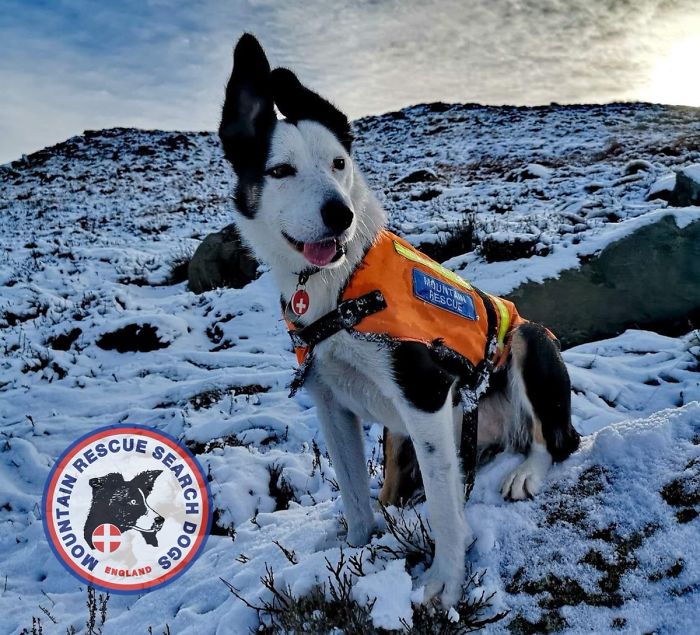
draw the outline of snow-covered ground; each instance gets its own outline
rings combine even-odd
[[[376,626],[394,629],[411,620],[411,571],[403,558],[370,558],[370,548],[352,549],[343,541],[342,510],[311,400],[303,393],[286,398],[294,360],[278,310],[277,293],[268,274],[240,290],[216,290],[197,296],[187,290],[176,269],[206,234],[231,222],[230,177],[213,134],[109,130],[84,135],[0,169],[0,347],[0,633],[18,633],[39,616],[45,633],[84,629],[86,589],[56,561],[44,539],[40,511],[42,488],[54,459],[73,440],[96,427],[124,421],[154,426],[188,442],[210,475],[218,528],[197,563],[178,581],[149,595],[110,597],[104,633],[163,633],[244,633],[257,626],[257,614],[229,592],[221,577],[254,603],[269,596],[260,579],[271,566],[277,580],[299,596],[327,578],[326,562],[364,552],[365,574],[352,591],[360,603],[377,596],[372,613]],[[475,570],[485,570],[479,591],[494,592],[492,612],[509,609],[508,617],[489,628],[495,632],[568,629],[572,632],[693,632],[700,607],[700,372],[700,343],[695,332],[676,339],[638,330],[565,351],[573,385],[574,424],[586,437],[576,455],[553,470],[544,492],[534,502],[506,503],[498,496],[498,483],[520,458],[503,454],[482,469],[465,512],[478,538],[468,557]],[[700,118],[696,110],[645,105],[524,109],[437,105],[357,121],[357,159],[390,212],[391,227],[418,245],[443,239],[470,214],[475,218],[475,245],[490,239],[521,237],[534,243],[537,256],[506,262],[487,262],[481,252],[449,253],[448,265],[491,292],[505,293],[526,279],[547,278],[662,213],[664,203],[645,200],[650,187],[673,169],[700,160]],[[133,324],[155,328],[159,348],[148,352],[105,350],[103,336]],[[365,428],[374,495],[381,485],[379,426]],[[699,209],[669,210],[681,225],[699,217]],[[392,546],[392,537],[375,536],[373,546]],[[401,181],[420,168],[424,175]]]

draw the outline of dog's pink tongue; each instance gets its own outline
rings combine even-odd
[[[337,249],[335,240],[327,240],[313,243],[304,243],[303,254],[308,261],[314,265],[319,266],[324,266],[331,262],[337,253]]]

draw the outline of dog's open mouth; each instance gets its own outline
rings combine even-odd
[[[316,266],[322,267],[337,261],[345,254],[345,244],[335,238],[331,238],[316,242],[302,242],[294,239],[284,232],[281,232],[285,239],[298,251],[303,254],[307,261]]]

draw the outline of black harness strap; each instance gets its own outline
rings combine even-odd
[[[478,411],[474,402],[473,407],[469,408],[464,405],[459,453],[461,459],[464,476],[465,494],[465,500],[468,500],[474,485],[477,462],[478,424]],[[476,288],[474,289],[483,301],[487,318],[487,334],[483,360],[476,366],[476,384],[482,383],[490,374],[493,368],[492,349],[496,341],[498,326],[498,316],[492,300],[487,294]],[[476,399],[476,390],[473,394]]]
[[[482,300],[486,312],[487,324],[487,330],[485,346],[482,360],[476,367],[476,387],[478,391],[480,386],[486,387],[494,365],[493,357],[497,341],[498,325],[499,317],[493,302],[489,296],[480,290],[475,288],[475,290]]]
[[[466,502],[469,498],[474,485],[477,463],[477,439],[478,417],[477,408],[468,411],[463,409],[461,440],[459,452],[461,460],[464,477],[465,500]]]
[[[336,308],[315,321],[304,328],[288,330],[295,348],[311,348],[331,336],[343,330],[351,329],[366,317],[385,309],[387,305],[383,295],[379,289],[357,298],[343,301]]]

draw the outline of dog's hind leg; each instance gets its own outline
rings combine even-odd
[[[367,543],[375,526],[375,522],[370,503],[369,478],[364,455],[364,445],[361,424],[357,417],[338,403],[330,389],[318,382],[309,382],[307,386],[314,397],[323,436],[331,458],[338,482],[345,510],[348,527],[347,541],[354,546],[359,546]]]
[[[409,437],[393,432],[385,427],[383,437],[384,463],[384,481],[378,498],[381,504],[387,506],[393,505],[397,506],[405,504],[415,496],[422,487],[422,482],[413,445]]]
[[[508,369],[510,383],[509,388],[512,407],[510,427],[506,431],[506,442],[512,449],[527,450],[527,458],[503,481],[502,492],[504,497],[513,500],[520,500],[534,496],[542,486],[547,472],[553,461],[562,461],[578,448],[580,436],[571,423],[571,392],[569,376],[557,346],[539,324],[527,323],[518,327],[512,335],[511,356]]]
[[[384,480],[382,488],[379,494],[379,502],[386,506],[394,505],[398,506],[418,502],[423,498],[423,483],[414,448],[410,437],[393,432],[385,427],[383,437],[384,461]],[[457,447],[461,446],[461,432],[464,414],[461,399],[453,408],[455,442]],[[462,456],[463,469],[465,474],[473,470],[475,466],[466,464]]]

